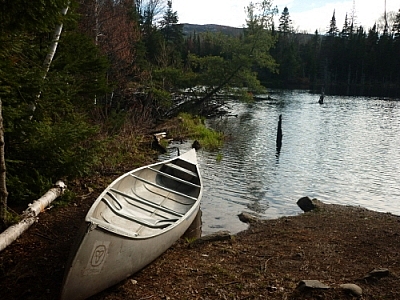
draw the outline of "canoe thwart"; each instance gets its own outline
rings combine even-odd
[[[151,223],[147,221],[132,215],[129,215],[123,212],[117,208],[106,199],[104,198],[103,197],[102,201],[107,204],[108,207],[117,215],[124,218],[129,220],[140,224],[144,226],[152,228],[157,229],[157,228],[162,229],[171,225],[179,219],[176,219],[158,220],[154,223]]]
[[[172,214],[176,216],[181,217],[184,215],[180,213],[171,209],[161,206],[151,202],[144,199],[140,199],[132,196],[132,195],[127,194],[115,189],[110,188],[110,192],[111,191],[129,199],[133,200],[159,210],[164,212]],[[107,194],[111,194],[109,191]]]
[[[197,178],[198,176],[198,174],[192,171],[178,165],[179,164],[171,163],[167,163],[163,165],[180,171],[195,177]]]
[[[148,167],[148,169],[153,171],[163,176],[174,180],[185,184],[191,186],[195,187],[200,188],[200,185],[196,184],[186,180],[180,178],[167,173],[150,167]],[[190,172],[192,173],[194,173],[190,171],[185,169],[185,170]],[[190,174],[193,176],[195,175]]]
[[[131,176],[138,180],[155,187],[159,188],[168,192],[190,199],[194,201],[197,201],[197,198],[179,192],[168,188],[153,182],[152,182],[140,177],[133,174],[130,174],[130,177]]]

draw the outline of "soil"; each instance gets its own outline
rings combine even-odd
[[[319,203],[318,209],[297,216],[251,222],[249,229],[227,239],[210,241],[180,239],[160,257],[144,269],[119,284],[93,296],[91,300],[154,299],[352,299],[352,295],[340,288],[339,284],[354,283],[363,289],[362,299],[400,299],[399,279],[400,271],[400,217],[389,214],[370,211],[362,208],[323,204]],[[64,269],[72,242],[88,209],[101,190],[82,190],[82,195],[66,206],[57,206],[40,214],[37,222],[16,241],[0,253],[0,299],[57,299],[61,288]],[[301,280],[318,280],[332,288],[328,289],[297,289]],[[379,268],[386,268],[390,272],[381,278],[364,278],[370,271]]]

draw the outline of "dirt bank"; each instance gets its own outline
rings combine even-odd
[[[296,216],[258,222],[251,225],[249,229],[236,235],[229,240],[199,243],[182,239],[151,265],[120,284],[91,298],[96,300],[149,299],[351,299],[350,295],[337,287],[344,283],[354,283],[363,289],[363,299],[400,299],[398,286],[400,270],[400,218],[393,215],[369,211],[361,208],[332,205],[323,205],[318,210]],[[93,191],[88,197],[77,197],[75,202],[66,207],[53,208],[40,215],[40,220],[20,238],[0,254],[0,299],[57,299],[70,246],[78,228],[97,192]],[[319,280],[333,289],[299,292],[296,287],[301,280]],[[362,279],[366,274],[375,268],[387,268],[390,275],[374,280]]]

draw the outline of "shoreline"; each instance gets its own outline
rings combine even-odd
[[[94,300],[151,299],[312,299],[349,299],[348,291],[339,288],[340,284],[353,283],[362,289],[363,299],[385,298],[390,299],[400,299],[400,292],[397,287],[400,273],[400,217],[391,214],[372,211],[359,207],[320,203],[315,210],[298,215],[269,220],[254,220],[248,229],[231,236],[227,239],[198,242],[188,239],[181,239],[160,257],[144,269],[117,285],[90,298]],[[22,237],[0,253],[1,278],[0,283],[0,298],[11,299],[57,299],[61,286],[64,265],[69,253],[69,248],[80,223],[76,221],[83,219],[90,201],[83,199],[71,205],[47,211]],[[332,288],[299,290],[298,285],[301,280],[317,280]],[[369,282],[363,279],[370,271],[379,268],[388,269],[388,276]]]

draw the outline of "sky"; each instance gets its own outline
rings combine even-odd
[[[284,8],[287,7],[294,29],[299,32],[303,32],[314,33],[316,29],[322,34],[326,32],[334,11],[335,10],[336,24],[340,31],[344,24],[346,12],[349,18],[353,10],[353,2],[354,2],[356,22],[357,26],[362,25],[366,31],[372,27],[377,20],[383,16],[385,9],[385,0],[352,0],[346,1],[342,0],[272,0],[273,6],[277,6],[279,11],[275,22],[276,26]],[[214,24],[241,27],[245,24],[246,16],[245,9],[251,1],[258,2],[258,0],[172,0],[172,5],[173,11],[177,11],[180,23],[202,24]],[[386,0],[386,11],[398,12],[400,8],[400,0]]]

